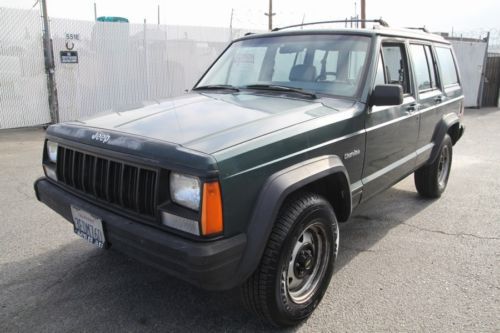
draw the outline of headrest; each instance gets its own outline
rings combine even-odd
[[[316,70],[315,66],[311,65],[307,65],[302,64],[293,66],[290,72],[289,79],[291,81],[314,81],[316,77]]]

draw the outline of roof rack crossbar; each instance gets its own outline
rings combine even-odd
[[[387,27],[389,27],[388,23],[382,19],[370,19],[366,20],[358,19],[347,19],[347,18],[343,20],[335,20],[323,21],[304,23],[281,27],[274,28],[272,31],[279,31],[285,29],[299,27],[313,25],[325,24],[336,23],[348,23],[363,22],[378,23],[382,26]]]
[[[406,29],[415,30],[420,30],[424,32],[428,33],[430,32],[425,26],[423,27],[406,27]]]

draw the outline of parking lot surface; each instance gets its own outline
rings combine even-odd
[[[309,320],[299,327],[287,330],[293,332],[431,331],[442,332],[500,332],[500,109],[466,110],[466,132],[454,150],[452,170],[447,190],[440,200],[425,200],[418,197],[411,176],[359,208],[350,222],[341,225],[340,251],[331,285],[321,304]],[[0,307],[0,332],[59,332],[82,331],[136,332],[209,331],[272,331],[270,327],[258,321],[240,306],[237,291],[219,292],[205,292],[113,251],[99,250],[73,234],[72,225],[43,205],[37,202],[33,190],[33,180],[42,175],[41,160],[44,130],[0,131]]]

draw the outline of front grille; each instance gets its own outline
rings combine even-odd
[[[103,201],[139,214],[154,217],[156,205],[156,187],[157,171],[128,164],[124,162],[109,159],[75,150],[67,147],[58,146],[57,175],[58,181],[63,183],[98,200]]]

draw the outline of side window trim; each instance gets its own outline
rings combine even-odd
[[[382,66],[382,70],[384,79],[384,83],[387,84],[388,79],[386,71],[385,62],[383,53],[382,49],[382,45],[381,43],[381,47],[379,51],[379,61],[381,62]],[[378,68],[378,64],[377,62],[377,66]]]
[[[431,59],[430,60],[432,67],[434,71],[434,77],[435,81],[433,86],[435,89],[442,90],[442,87],[440,74],[438,68],[435,51],[434,50],[434,46],[431,44],[426,44],[428,47],[428,51],[429,49]],[[426,55],[427,57],[427,53],[426,51]]]

